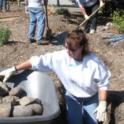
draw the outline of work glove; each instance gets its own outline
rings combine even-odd
[[[105,101],[100,101],[98,106],[95,110],[94,113],[96,113],[96,118],[99,122],[103,122],[107,120],[107,110],[106,112],[107,102]]]
[[[103,0],[100,0],[100,7],[103,7],[105,3],[104,4]]]
[[[88,15],[84,15],[85,20],[88,20],[89,18],[89,16]]]
[[[3,76],[4,77],[3,82],[5,82],[13,75],[17,73],[15,72],[17,72],[15,67],[11,67],[11,68],[4,70],[1,72],[0,71],[0,76]]]
[[[25,13],[28,14],[29,12],[28,8],[29,7],[25,6]]]

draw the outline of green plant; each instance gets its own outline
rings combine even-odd
[[[0,46],[6,44],[10,37],[11,33],[11,32],[8,28],[4,27],[0,27]]]
[[[112,20],[115,26],[116,26],[120,33],[124,33],[124,10],[117,10],[113,12],[112,16]]]
[[[60,8],[56,9],[56,14],[60,15],[64,15],[69,16],[70,14],[68,10],[68,9],[63,8]]]

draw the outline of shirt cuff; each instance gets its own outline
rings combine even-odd
[[[39,62],[39,57],[37,56],[32,56],[29,60],[32,66],[31,70],[32,69],[33,70],[37,70],[37,66]]]

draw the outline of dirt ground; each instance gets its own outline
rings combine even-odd
[[[79,23],[81,22],[82,18],[79,12],[75,12],[72,8],[70,10],[71,16],[69,17],[61,15],[49,15],[49,24],[53,34],[57,39],[59,41],[55,44],[43,45],[39,46],[36,44],[29,44],[28,41],[27,37],[28,23],[28,16],[25,15],[23,7],[19,8],[17,6],[13,5],[10,12],[5,12],[7,13],[0,14],[0,25],[8,26],[12,33],[9,42],[5,45],[0,47],[0,67],[10,67],[24,61],[25,60],[29,58],[33,55],[38,55],[43,54],[47,52],[51,52],[55,50],[58,50],[63,49],[63,36],[67,31],[71,31],[76,28]],[[98,25],[96,33],[92,35],[90,34],[86,34],[89,38],[89,43],[92,50],[97,53],[97,55],[101,57],[108,66],[112,74],[112,76],[110,82],[110,90],[120,92],[120,91],[124,92],[124,43],[123,41],[115,43],[108,43],[105,37],[109,37],[109,36],[118,34],[118,31],[113,27],[111,27],[107,29],[105,28],[106,23],[110,20],[107,17],[99,16],[98,21]],[[51,77],[54,79],[57,84],[59,82],[56,76]]]

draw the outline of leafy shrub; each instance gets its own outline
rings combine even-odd
[[[2,45],[6,44],[10,37],[11,33],[11,32],[8,28],[2,27],[0,27],[0,45]]]
[[[113,12],[112,16],[112,20],[115,26],[116,26],[120,33],[124,33],[124,10],[117,10]]]
[[[68,9],[63,8],[59,8],[57,9],[56,10],[56,14],[61,15],[70,16],[70,14],[68,10]]]

